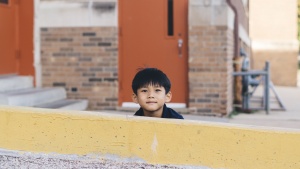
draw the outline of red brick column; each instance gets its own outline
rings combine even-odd
[[[189,97],[189,107],[196,109],[196,114],[214,115],[226,115],[232,111],[233,91],[232,77],[233,65],[232,67],[233,47],[233,31],[226,26],[190,26],[189,31]]]

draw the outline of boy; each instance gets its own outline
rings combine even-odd
[[[142,107],[133,115],[140,116],[156,117],[163,118],[168,118],[183,119],[183,116],[178,113],[170,108],[166,107],[165,103],[171,101],[172,95],[171,90],[170,92],[171,87],[171,83],[167,76],[160,70],[155,68],[143,68],[145,69],[140,69],[133,79],[132,84],[133,95],[132,96],[133,102],[137,103]]]

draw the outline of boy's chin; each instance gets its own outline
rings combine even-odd
[[[144,111],[146,111],[150,113],[155,113],[160,110],[162,109],[160,108],[144,108]]]
[[[159,109],[143,109],[146,111],[150,113],[154,113]]]

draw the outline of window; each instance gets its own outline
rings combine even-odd
[[[174,35],[174,31],[173,16],[173,0],[168,0],[168,6],[167,4],[168,12],[167,10],[168,18],[168,36],[172,36]]]
[[[8,4],[9,2],[9,0],[0,0],[0,4]]]

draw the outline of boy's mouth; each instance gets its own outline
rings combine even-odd
[[[157,103],[154,101],[148,101],[150,102],[145,102],[148,104]]]

